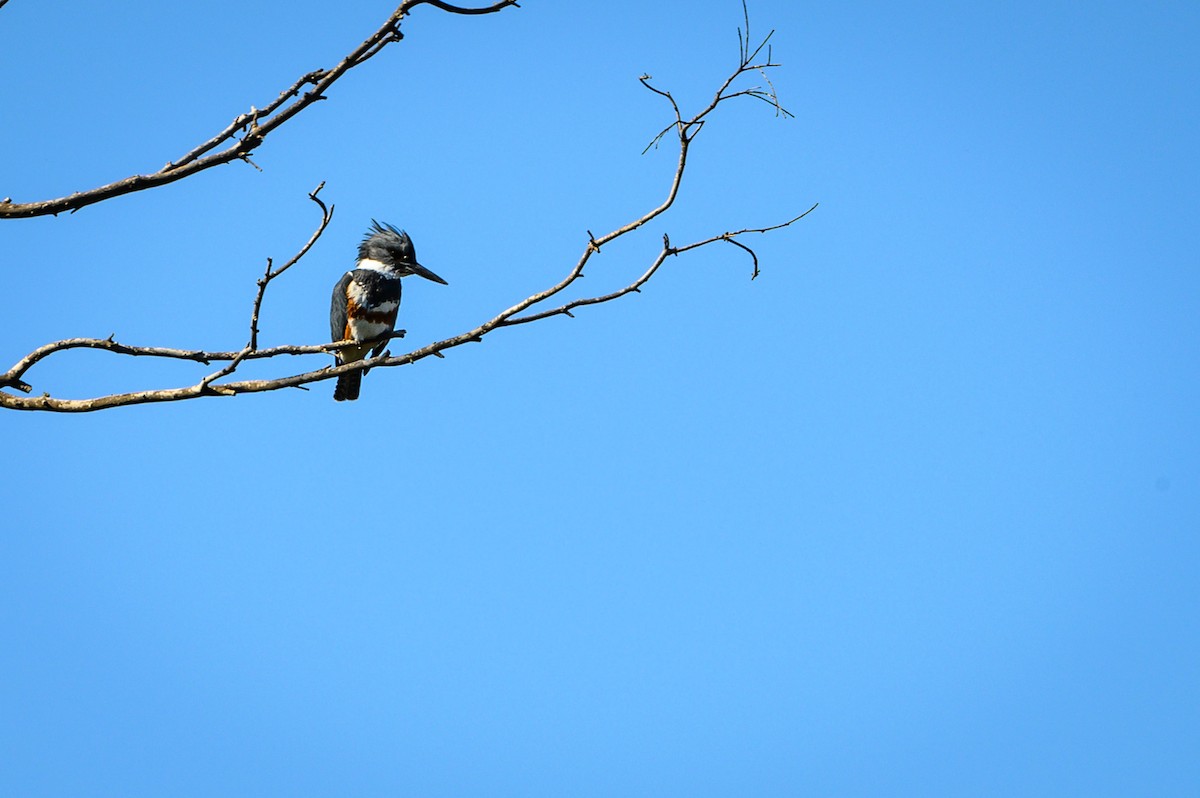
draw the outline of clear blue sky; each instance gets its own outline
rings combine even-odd
[[[673,260],[639,296],[491,337],[420,365],[369,374],[359,403],[333,403],[332,387],[68,416],[0,413],[0,793],[15,796],[348,796],[1196,795],[1200,789],[1200,233],[1200,8],[1194,3],[823,3],[753,0],[752,25],[775,29],[776,88],[797,119],[778,120],[756,102],[729,107],[703,131],[676,211],[596,258],[583,286],[593,293],[621,286],[648,264],[664,231],[678,242],[781,220],[821,201],[802,224],[756,241],[762,276],[731,246]],[[56,338],[115,334],[128,344],[238,348],[264,260],[289,256],[317,222],[306,193],[323,180],[337,212],[326,237],[266,298],[262,343],[318,343],[325,337],[328,294],[372,216],[409,229],[422,260],[451,284],[408,284],[401,318],[414,346],[462,331],[565,274],[586,241],[658,203],[674,161],[670,150],[638,155],[667,112],[635,79],[645,71],[692,109],[707,99],[736,59],[737,0],[578,3],[526,1],[522,9],[476,19],[421,9],[405,24],[406,40],[357,71],[260,149],[254,161],[56,218],[0,222],[0,362]],[[0,197],[43,199],[161,166],[309,70],[334,63],[391,12],[389,2],[11,3],[0,9]],[[199,369],[78,351],[29,372],[36,389],[67,397],[197,382]],[[250,376],[304,366],[295,360],[246,370]]]

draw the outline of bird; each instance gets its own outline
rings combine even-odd
[[[365,359],[372,342],[394,331],[401,298],[401,277],[415,275],[448,286],[444,279],[418,263],[412,240],[407,233],[389,224],[372,219],[372,223],[359,247],[356,267],[343,275],[333,289],[330,314],[331,337],[333,342],[354,341],[369,342],[359,346],[348,346],[333,353],[337,366]],[[358,399],[363,371],[355,371],[338,376],[334,397],[338,401]],[[389,340],[385,338],[376,344],[370,354],[374,357],[381,353]]]

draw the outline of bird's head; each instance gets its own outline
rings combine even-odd
[[[408,234],[389,224],[372,220],[372,225],[359,247],[359,261],[373,260],[398,273],[401,277],[414,274],[429,280],[443,284],[448,284],[445,280],[418,263],[413,244]]]

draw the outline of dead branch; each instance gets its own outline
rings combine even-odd
[[[253,152],[270,134],[311,105],[326,98],[326,92],[346,73],[368,60],[390,44],[401,40],[400,23],[404,16],[419,5],[430,5],[448,13],[467,15],[491,14],[510,6],[518,6],[517,0],[501,0],[482,8],[465,8],[437,0],[404,0],[378,29],[332,68],[314,70],[302,76],[261,109],[252,106],[249,111],[238,116],[220,132],[174,161],[169,162],[156,172],[131,176],[108,184],[54,199],[20,203],[7,198],[0,199],[0,219],[27,218],[76,211],[84,207],[119,196],[172,183],[213,167],[238,160],[253,164],[249,159]]]
[[[782,223],[721,233],[680,246],[673,245],[665,234],[661,248],[643,273],[620,289],[605,294],[575,299],[542,311],[534,308],[566,290],[582,276],[587,265],[607,245],[666,213],[677,200],[691,146],[711,114],[724,103],[746,95],[769,102],[780,116],[789,115],[779,104],[773,87],[732,89],[737,79],[749,72],[763,73],[779,66],[770,59],[757,61],[772,34],[752,49],[747,15],[746,34],[739,29],[739,64],[704,108],[687,118],[670,92],[654,87],[649,76],[639,78],[644,87],[668,101],[674,120],[650,144],[655,147],[673,129],[680,150],[665,197],[658,205],[599,238],[589,230],[581,256],[564,277],[555,284],[529,296],[469,330],[397,356],[385,351],[381,356],[273,379],[227,381],[243,361],[290,355],[328,354],[352,343],[257,348],[258,320],[268,284],[298,262],[326,229],[334,210],[317,197],[320,186],[309,195],[322,211],[322,220],[306,244],[283,266],[274,270],[269,259],[252,307],[249,343],[236,353],[130,346],[108,339],[83,338],[62,340],[37,348],[0,376],[0,386],[31,393],[33,387],[23,380],[30,368],[49,356],[72,348],[94,348],[116,354],[190,360],[202,363],[225,362],[225,366],[190,386],[116,394],[87,399],[61,399],[47,395],[23,397],[0,390],[0,408],[80,413],[137,404],[178,401],[206,396],[231,396],[305,386],[355,371],[409,365],[467,343],[480,342],[495,329],[526,324],[561,315],[573,317],[573,309],[609,302],[639,291],[669,258],[724,241],[750,254],[753,262],[752,280],[760,274],[757,253],[740,239],[751,234],[763,234],[788,227],[808,215],[817,205]],[[428,0],[432,4],[443,9],[441,0]],[[402,329],[389,337],[403,338]]]

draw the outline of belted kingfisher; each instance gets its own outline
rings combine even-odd
[[[417,261],[412,241],[406,233],[390,225],[372,220],[372,224],[360,246],[356,266],[342,277],[333,289],[330,316],[332,342],[349,341],[369,341],[394,331],[401,295],[401,277],[414,274],[439,283],[447,284],[445,280],[422,266]],[[359,395],[362,371],[339,375],[334,395],[335,401],[356,400]],[[335,352],[335,358],[338,365],[364,359],[370,346],[364,345],[360,347],[348,347]],[[386,339],[372,349],[371,356],[378,356],[388,343]]]

